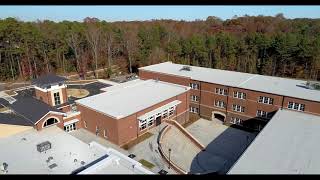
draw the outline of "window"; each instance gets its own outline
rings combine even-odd
[[[194,113],[198,113],[199,112],[199,108],[194,107],[190,107],[190,112]]]
[[[67,132],[70,132],[76,130],[76,125],[77,124],[74,123],[64,126],[64,130]]]
[[[243,120],[239,118],[233,117],[231,117],[230,123],[233,124],[234,124],[238,125],[243,126]]]
[[[260,110],[257,110],[257,117],[268,118],[269,116],[268,112]]]
[[[288,105],[288,109],[290,109],[300,111],[304,111],[305,109],[305,104],[301,104],[292,102],[289,102]]]
[[[168,117],[168,110],[164,110],[162,113],[162,118],[164,118]]]
[[[107,138],[107,131],[108,130],[104,129],[104,137]]]
[[[224,101],[222,101],[216,100],[214,105],[217,107],[224,108],[226,107],[226,105]]]
[[[99,128],[100,127],[96,126],[96,135],[99,135]]]
[[[174,107],[171,107],[169,110],[169,116],[172,116],[174,113]]]
[[[245,99],[246,99],[246,93],[234,91],[233,96],[234,98]]]
[[[47,120],[46,121],[43,126],[44,127],[45,127],[56,124],[59,122],[56,118],[51,118]]]
[[[215,90],[215,94],[226,95],[224,96],[228,95],[228,93],[226,89],[216,88]]]
[[[198,102],[199,100],[199,96],[191,95],[191,101]]]
[[[190,83],[190,85],[191,89],[195,89],[198,90],[199,88],[199,84],[194,83]]]
[[[237,105],[232,105],[233,109],[233,111],[240,112],[244,112],[244,108],[245,109],[243,106]]]
[[[60,96],[59,92],[55,92],[57,93],[54,93],[54,99],[55,105],[57,105],[61,104],[60,97]]]
[[[145,119],[141,120],[139,120],[139,124],[140,130],[144,130],[147,126],[147,120]]]
[[[271,104],[272,106],[273,102],[273,98],[260,96],[258,100],[258,103],[269,104]]]
[[[153,125],[154,123],[154,118],[155,120],[154,116],[152,116],[148,118],[148,127]]]
[[[87,123],[88,122],[84,121],[84,127],[87,128]]]

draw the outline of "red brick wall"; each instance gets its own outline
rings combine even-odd
[[[189,86],[190,80],[189,78],[177,76],[165,74],[157,73],[144,70],[139,70],[139,75],[140,79],[144,80],[149,79],[157,79],[161,81],[173,83],[182,85],[187,86]]]
[[[104,129],[108,130],[107,131],[107,139],[116,144],[118,144],[118,133],[117,120],[96,111],[88,108],[80,104],[76,104],[78,109],[81,113],[81,127],[82,127],[95,134],[96,132],[96,126],[100,127],[99,128],[99,136],[103,138],[104,138],[103,133]],[[86,120],[87,128],[85,127],[84,122]]]
[[[137,118],[142,115],[153,110],[173,101],[179,100],[183,102],[177,106],[176,110],[176,114],[180,114],[188,110],[188,100],[189,92],[186,92],[177,96],[164,101],[157,104],[141,111],[121,119],[115,119],[107,116],[103,114],[78,104],[78,109],[81,113],[81,117],[82,125],[84,128],[83,121],[87,121],[87,129],[93,133],[95,133],[96,125],[98,125],[100,129],[100,136],[103,137],[103,129],[107,129],[108,139],[115,144],[122,145],[136,138],[144,133],[148,131],[148,129],[141,131],[139,129],[138,122]],[[154,127],[155,125],[149,128],[149,129]],[[174,116],[170,117],[174,119]],[[163,121],[167,119],[162,119]]]
[[[289,102],[293,102],[303,104],[305,104],[305,108],[304,112],[307,113],[313,114],[316,115],[320,115],[320,103],[318,102],[310,101],[294,98],[289,97],[285,97],[284,100],[283,104],[283,108],[287,109],[288,105]]]
[[[50,113],[45,116],[46,117],[41,118],[41,120],[37,123],[35,127],[38,131],[42,129],[43,129],[43,123],[48,119],[52,117],[53,118],[55,118],[59,120],[59,123],[55,125],[58,127],[62,129],[64,128],[63,121],[63,115],[59,115],[51,113]]]
[[[40,100],[41,100],[47,104],[51,105],[52,107],[53,105],[52,99],[51,97],[51,93],[49,92],[43,92],[37,89],[35,89],[36,98]]]

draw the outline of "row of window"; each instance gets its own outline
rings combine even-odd
[[[233,111],[238,112],[244,112],[245,111],[245,107],[239,105],[233,104],[232,107]]]
[[[141,131],[147,128],[148,127],[153,126],[153,125],[155,121],[158,117],[162,117],[163,119],[169,117],[170,117],[174,114],[175,108],[176,107],[170,107],[170,108],[165,110],[162,112],[160,112],[153,116],[148,117],[150,118],[139,120],[139,125],[140,131]]]
[[[235,98],[242,99],[246,99],[246,93],[235,91],[233,93],[233,97]]]
[[[192,113],[199,113],[199,108],[195,107],[193,107],[191,106],[189,111]]]
[[[302,104],[293,102],[289,102],[288,105],[288,109],[290,109],[300,111],[304,111],[305,109],[305,104]]]
[[[240,126],[246,127],[252,129],[254,129],[259,131],[265,126],[261,124],[254,124],[253,127],[251,126],[252,127],[244,125],[244,121],[242,119],[235,117],[231,117],[230,123],[233,124]]]
[[[224,101],[220,101],[219,100],[215,101],[215,104],[213,104],[217,107],[222,108],[226,108],[226,103]]]
[[[233,124],[235,124],[241,126],[243,125],[243,120],[239,118],[235,117],[231,117],[230,123]]]

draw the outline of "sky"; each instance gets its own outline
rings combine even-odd
[[[99,6],[94,6],[0,6],[0,19],[10,17],[14,17],[24,21],[49,20],[56,21],[56,22],[65,20],[74,21],[81,21],[87,17],[95,17],[101,20],[105,20],[110,22],[117,21],[151,20],[152,19],[167,19],[191,21],[197,19],[204,20],[209,16],[215,16],[224,20],[232,18],[234,15],[241,16],[246,14],[251,16],[254,15],[258,15],[273,16],[279,13],[283,13],[286,18],[320,18],[320,6]]]

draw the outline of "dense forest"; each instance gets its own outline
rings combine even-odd
[[[67,21],[57,22],[49,21],[25,22],[12,18],[0,19],[0,80],[4,81],[21,79],[27,80],[47,72],[55,72],[61,74],[69,74],[73,72],[82,73],[103,68],[107,68],[106,74],[110,75],[113,71],[111,67],[116,66],[124,72],[136,72],[138,67],[166,61],[172,61],[178,63],[236,71],[276,76],[319,80],[320,76],[320,19],[285,19],[282,13],[273,17],[269,16],[245,16],[224,20],[211,16],[204,20],[186,21],[164,20],[109,22],[95,18],[86,18],[81,22],[73,22]]]

